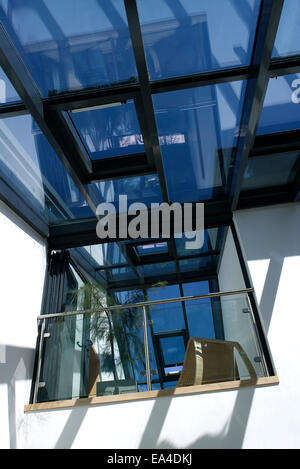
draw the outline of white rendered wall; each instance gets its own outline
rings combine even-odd
[[[15,434],[17,446],[23,448],[177,448],[300,448],[300,414],[299,339],[300,322],[299,305],[300,240],[300,204],[274,207],[236,212],[236,219],[254,284],[257,291],[261,312],[280,382],[279,386],[260,388],[250,388],[233,391],[145,401],[78,408],[71,410],[56,410],[23,414],[23,404],[28,402],[28,390],[19,393],[15,405],[15,413],[18,417]],[[25,337],[21,329],[15,332],[15,322],[12,318],[8,320],[8,331],[9,343],[34,348],[36,327],[35,320],[39,307],[41,283],[37,286],[37,279],[25,279],[34,295],[33,299],[36,305],[27,317],[29,324],[22,322],[22,326],[27,328]],[[34,247],[31,251],[31,262],[37,264],[36,272],[42,272],[43,259],[43,248],[34,241],[30,241]],[[1,396],[1,416],[8,413]],[[5,434],[5,424],[1,432],[9,445],[9,434]],[[26,273],[26,263],[19,265],[20,272]],[[0,276],[4,269],[0,266]],[[15,298],[17,305],[20,300]],[[20,314],[19,320],[24,321]]]
[[[44,241],[42,240],[4,205],[0,201],[0,300],[1,304],[0,317],[0,448],[13,448],[17,447],[20,435],[29,430],[26,426],[23,409],[24,403],[29,400],[37,330],[36,318],[40,313],[46,261],[46,254]]]

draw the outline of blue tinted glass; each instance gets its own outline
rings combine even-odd
[[[164,262],[160,263],[156,263],[144,265],[140,267],[140,270],[143,276],[148,277],[150,277],[157,276],[157,281],[161,280],[160,279],[159,276],[162,275],[171,274],[176,273],[176,266],[175,262]]]
[[[300,168],[300,152],[292,152],[290,153],[283,153],[249,158],[245,172],[242,186],[242,190],[248,190],[283,185],[292,183],[296,176]]]
[[[236,82],[157,94],[153,96],[153,100],[165,172],[170,199],[174,202],[192,202],[211,199],[224,191],[224,187],[228,180],[228,172],[232,150],[236,145],[244,94],[244,82]]]
[[[282,57],[296,55],[300,54],[299,30],[300,20],[300,4],[299,0],[285,0],[284,3],[274,48],[273,53],[273,58]]]
[[[185,304],[190,334],[191,337],[215,338],[215,332],[213,320],[211,300],[209,299],[200,299],[198,300],[186,301]],[[204,295],[210,293],[209,282],[196,282],[183,284],[183,290],[184,296],[189,296]]]
[[[212,229],[204,230],[204,242],[202,247],[195,249],[189,249],[187,243],[192,240],[186,238],[183,234],[183,237],[175,239],[177,251],[178,256],[180,257],[194,255],[214,250],[216,249],[216,243],[218,228],[214,228]]]
[[[151,203],[161,203],[162,199],[159,181],[157,175],[153,174],[153,175],[140,176],[129,178],[125,178],[108,181],[103,181],[91,184],[91,186],[97,194],[100,201],[114,204],[117,212],[119,211],[119,197],[123,195],[127,196],[127,204],[129,208],[132,203],[142,203],[149,207],[150,207]]]
[[[294,74],[290,75],[282,76],[276,78],[270,79],[259,124],[257,134],[262,134],[299,129],[300,127],[300,74]]]
[[[100,1],[96,0],[48,0],[40,1],[32,0],[11,2],[7,11],[5,0],[0,0],[1,12],[1,19],[43,96],[47,96],[57,92],[75,90],[90,87],[108,85],[135,80],[136,74],[135,62],[130,40],[123,0]]]
[[[181,303],[174,303],[157,305],[149,307],[151,318],[153,321],[153,328],[154,332],[164,332],[184,329],[185,326],[182,307]],[[149,301],[180,297],[180,290],[178,285],[167,285],[167,286],[148,289],[147,294]]]
[[[97,245],[85,246],[84,248],[94,260],[97,263],[98,267],[103,266],[113,266],[117,264],[127,264],[127,262],[121,251],[119,245],[116,243],[113,242],[109,243],[105,243]]]
[[[183,0],[179,1],[171,0],[154,0],[150,1],[138,0],[138,7],[149,73],[152,80],[196,73],[250,64],[258,14],[260,5],[260,0],[237,1],[229,0]]]
[[[170,364],[183,363],[185,355],[185,348],[183,336],[176,336],[172,337],[168,337],[160,339],[162,351],[163,352],[164,364],[166,365]]]
[[[37,125],[30,115],[0,119],[0,138],[1,142],[0,163],[0,172],[14,189],[18,193],[48,222],[53,222],[76,218],[86,218],[94,215],[81,194],[69,176],[64,167],[50,146]]]
[[[16,101],[20,101],[20,98],[12,85],[3,71],[1,67],[0,68],[0,105],[5,104]]]
[[[129,267],[124,267],[120,268],[115,268],[108,271],[107,270],[107,274],[108,280],[113,281],[118,281],[129,280],[137,278],[137,274],[134,271],[134,270]]]
[[[193,258],[189,259],[179,260],[179,267],[181,272],[191,272],[195,271],[196,272],[200,270],[201,269],[206,269],[210,268],[211,269],[215,268],[217,264],[218,256],[204,256],[206,257]]]
[[[72,112],[71,115],[77,129],[87,148],[92,159],[99,159],[144,152],[144,146],[133,100],[125,103],[99,109],[77,112]]]
[[[138,303],[146,300],[145,299],[144,294],[142,290],[127,290],[129,291],[124,291],[116,292],[115,295],[117,299],[117,301],[121,304],[127,304]]]

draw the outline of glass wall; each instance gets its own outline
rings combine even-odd
[[[40,402],[98,396],[103,396],[171,389],[188,386],[239,380],[247,380],[251,383],[268,374],[263,348],[257,332],[258,315],[253,308],[252,290],[247,289],[231,229],[223,226],[217,234],[213,229],[205,234],[206,246],[198,254],[198,260],[205,259],[205,249],[218,248],[220,232],[222,248],[208,278],[207,266],[202,263],[192,268],[193,278],[188,280],[187,272],[179,278],[180,270],[176,271],[176,260],[172,263],[175,273],[159,263],[144,265],[142,270],[146,276],[146,266],[149,271],[149,277],[134,277],[136,267],[127,265],[128,255],[124,255],[124,246],[113,243],[80,248],[81,257],[85,255],[85,270],[74,262],[78,248],[70,251],[70,262],[65,274],[64,313],[40,320],[43,328],[41,366],[37,399]],[[135,247],[142,257],[167,255],[168,243],[151,243]],[[101,272],[101,283],[94,277]],[[229,264],[231,275],[227,276]],[[146,255],[145,246],[150,246]]]

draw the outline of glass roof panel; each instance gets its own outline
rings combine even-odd
[[[108,105],[104,107],[91,109],[86,111],[82,110],[79,112],[72,112],[71,116],[78,131],[92,159],[99,159],[125,155],[144,152],[144,146],[133,100],[130,100],[125,103],[116,103],[113,105]]]
[[[193,202],[212,199],[219,194],[224,194],[229,175],[229,167],[232,150],[236,145],[243,102],[244,91],[246,82],[235,82],[157,94],[153,96],[153,100],[169,196],[173,202]]]
[[[187,272],[199,272],[201,268],[202,269],[215,268],[217,265],[218,256],[206,256],[204,257],[192,258],[181,260],[179,260],[179,266],[180,270],[182,273]]]
[[[17,102],[21,101],[20,98],[1,67],[0,68],[0,105],[3,104],[7,104],[13,102]]]
[[[273,58],[278,58],[296,55],[300,54],[299,30],[300,24],[300,4],[299,0],[285,0],[278,29],[273,52]]]
[[[98,196],[99,202],[105,202],[112,203],[115,207],[117,214],[119,211],[119,196],[126,196],[127,198],[128,208],[133,203],[143,203],[148,209],[152,203],[162,203],[162,198],[158,176],[155,174],[152,175],[146,175],[128,178],[117,179],[109,181],[103,181],[90,184]]]
[[[170,274],[175,274],[176,272],[176,266],[175,262],[161,262],[159,263],[147,264],[139,267],[141,274],[145,277],[157,277],[159,280],[159,276]]]
[[[289,184],[293,182],[300,168],[300,152],[290,152],[286,153],[283,153],[249,158],[245,172],[242,186],[242,190],[249,190],[262,188]]]
[[[290,130],[295,130],[300,128],[300,73],[282,76],[270,79],[259,124],[257,131],[257,135],[278,132],[282,132]]]
[[[0,175],[4,177],[17,194],[21,195],[26,202],[46,221],[50,223],[77,218],[86,218],[94,215],[51,147],[35,122],[30,115],[25,115],[0,119]]]
[[[257,134],[263,134],[300,129],[300,74],[292,74],[270,79],[259,124],[257,131]]]
[[[177,250],[177,255],[180,257],[199,254],[205,252],[216,250],[216,245],[218,230],[218,228],[204,230],[204,241],[203,246],[198,249],[188,249],[186,243],[190,240],[184,236],[180,238],[175,239],[176,246]]]
[[[151,80],[173,77],[239,66],[250,65],[252,52],[260,4],[260,0],[237,1],[229,0],[157,0],[151,1],[139,0],[137,1],[148,68]]]
[[[95,262],[98,268],[105,266],[105,267],[109,266],[113,267],[114,265],[123,264],[128,264],[118,244],[113,242],[111,243],[102,243],[104,244],[85,246],[84,248],[93,259]]]
[[[49,0],[39,1],[33,0],[9,2],[9,8],[6,0],[0,0],[0,8],[1,20],[44,97],[60,92],[92,87],[104,86],[136,80],[137,75],[123,0],[100,1],[96,0]]]
[[[104,271],[104,275],[105,274],[108,281],[114,281],[112,282],[120,281],[124,281],[133,279],[137,279],[137,275],[132,268],[128,266],[129,267],[124,267],[112,268],[114,269]]]

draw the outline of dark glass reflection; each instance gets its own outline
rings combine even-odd
[[[184,361],[185,351],[185,346],[183,336],[172,336],[170,337],[165,337],[160,339],[163,353],[164,363],[167,365],[181,363]]]
[[[244,178],[242,186],[242,190],[251,190],[289,184],[293,182],[300,168],[300,152],[292,152],[290,153],[284,153],[254,157],[249,159],[247,165],[244,175]]]

